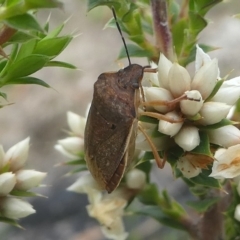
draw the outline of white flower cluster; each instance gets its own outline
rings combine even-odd
[[[126,187],[119,188],[110,194],[103,193],[102,189],[98,185],[89,172],[80,176],[81,177],[66,190],[78,193],[83,193],[88,195],[89,203],[90,203],[87,207],[88,214],[97,220],[101,225],[101,229],[104,235],[109,239],[124,240],[127,238],[128,234],[125,230],[122,218],[125,208],[127,204],[129,195],[128,190],[138,191],[144,187],[146,183],[146,174],[142,171],[138,169],[133,169],[126,174]],[[59,141],[55,148],[57,150],[71,160],[78,159],[80,154],[83,152],[83,137],[86,121],[86,119],[72,112],[68,112],[67,115],[68,124],[71,130],[71,136]]]
[[[185,177],[189,178],[197,176],[201,172],[201,168],[192,163],[193,158],[188,156],[188,153],[198,146],[200,143],[199,127],[203,126],[215,124],[226,118],[232,108],[240,96],[240,76],[232,79],[224,81],[215,95],[210,96],[220,79],[219,74],[218,64],[216,59],[212,59],[197,45],[195,65],[195,74],[192,80],[187,70],[177,63],[172,63],[161,53],[158,68],[158,73],[149,73],[144,77],[144,81],[149,80],[152,86],[144,88],[146,99],[147,112],[150,107],[150,114],[143,113],[142,115],[152,116],[159,119],[158,131],[166,135],[163,141],[159,140],[157,146],[158,150],[164,150],[166,146],[166,141],[171,139],[187,153],[178,162],[177,166],[181,171]],[[225,160],[216,153],[211,176],[216,178],[220,176],[226,178],[233,177],[240,174],[240,165],[235,162],[238,157],[236,149],[240,149],[240,132],[238,128],[232,125],[222,126],[222,127],[205,130],[208,135],[210,143],[218,145],[224,148],[230,148],[224,153]],[[137,146],[139,149],[143,147],[142,141],[137,141]],[[223,163],[227,169],[223,172]],[[235,150],[231,150],[233,146]]]
[[[31,204],[18,198],[11,196],[11,191],[28,191],[33,188],[39,185],[45,177],[46,173],[41,172],[33,170],[27,170],[23,169],[28,156],[29,148],[29,138],[27,138],[13,146],[5,153],[3,149],[2,145],[0,145],[0,195],[1,199],[0,206],[0,216],[12,219],[17,219],[25,217],[36,212],[35,211]]]

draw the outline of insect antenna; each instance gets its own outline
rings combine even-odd
[[[124,38],[119,24],[117,19],[114,7],[112,7],[112,10],[113,14],[116,24],[116,25],[121,36],[123,41],[127,56],[129,63],[130,66],[131,64],[131,63],[130,59],[129,54],[126,43]]]

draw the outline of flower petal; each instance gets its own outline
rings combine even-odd
[[[196,52],[195,67],[195,72],[196,72],[205,64],[211,61],[211,60],[210,56],[203,51],[202,48],[201,49],[197,43],[196,48]]]
[[[0,196],[6,196],[7,194],[11,192],[14,187],[16,183],[16,178],[15,174],[14,174],[10,172],[8,172],[0,174]]]
[[[235,209],[234,216],[234,218],[238,221],[240,221],[240,204],[238,204]]]
[[[176,98],[182,95],[187,91],[190,90],[190,86],[191,80],[190,76],[188,72],[185,68],[181,66],[177,63],[174,63],[170,69],[169,72],[168,78],[169,84],[169,88],[171,92],[172,95]]]
[[[228,147],[233,146],[240,143],[240,133],[239,129],[234,126],[230,125],[216,129],[210,130],[208,130],[208,134],[210,142],[224,147]]]
[[[86,118],[83,117],[76,114],[72,112],[67,112],[67,118],[68,124],[72,132],[78,136],[83,138],[84,136],[85,127],[86,123]]]
[[[200,120],[201,124],[206,125],[214,124],[219,122],[228,115],[229,112],[231,108],[231,106],[224,103],[214,102],[205,102],[199,113],[204,118]]]
[[[182,172],[183,176],[187,178],[191,178],[197,176],[201,171],[201,169],[197,167],[196,167],[192,164],[191,163],[187,158],[183,157],[181,157],[177,162],[177,168]]]
[[[218,72],[218,66],[217,59],[214,59],[209,62],[203,65],[196,73],[192,82],[191,87],[192,90],[198,90],[201,94],[204,100],[210,95],[214,88],[217,82]]]
[[[175,142],[182,148],[186,151],[190,151],[192,150],[200,144],[200,139],[198,131],[198,128],[197,128],[193,126],[184,126],[178,133],[174,138]]]

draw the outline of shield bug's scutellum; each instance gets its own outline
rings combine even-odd
[[[94,85],[94,89],[93,98],[87,120],[85,131],[85,158],[89,169],[91,173],[100,186],[105,189],[110,193],[118,186],[127,168],[132,161],[135,149],[135,142],[138,129],[142,131],[151,147],[155,158],[159,167],[163,168],[164,162],[160,158],[154,145],[151,141],[149,137],[138,124],[138,109],[141,102],[141,93],[143,99],[143,92],[141,84],[144,72],[155,72],[155,69],[151,69],[149,66],[143,67],[137,64],[131,64],[129,54],[120,28],[117,19],[114,9],[112,8],[117,27],[123,40],[129,62],[129,66],[116,72],[102,73],[98,78]]]

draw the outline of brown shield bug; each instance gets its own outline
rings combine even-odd
[[[86,124],[84,141],[85,143],[85,158],[90,172],[101,187],[111,193],[119,184],[123,176],[125,171],[131,162],[135,149],[135,141],[138,128],[138,108],[140,104],[140,98],[141,82],[144,72],[155,72],[155,70],[135,64],[131,64],[127,48],[118,23],[114,9],[113,12],[117,27],[121,35],[129,61],[129,66],[116,72],[102,73],[98,78],[94,85],[94,93]],[[150,139],[143,130],[144,134],[153,150],[154,156],[156,159],[159,167],[163,167],[164,163],[157,154],[157,151]]]

